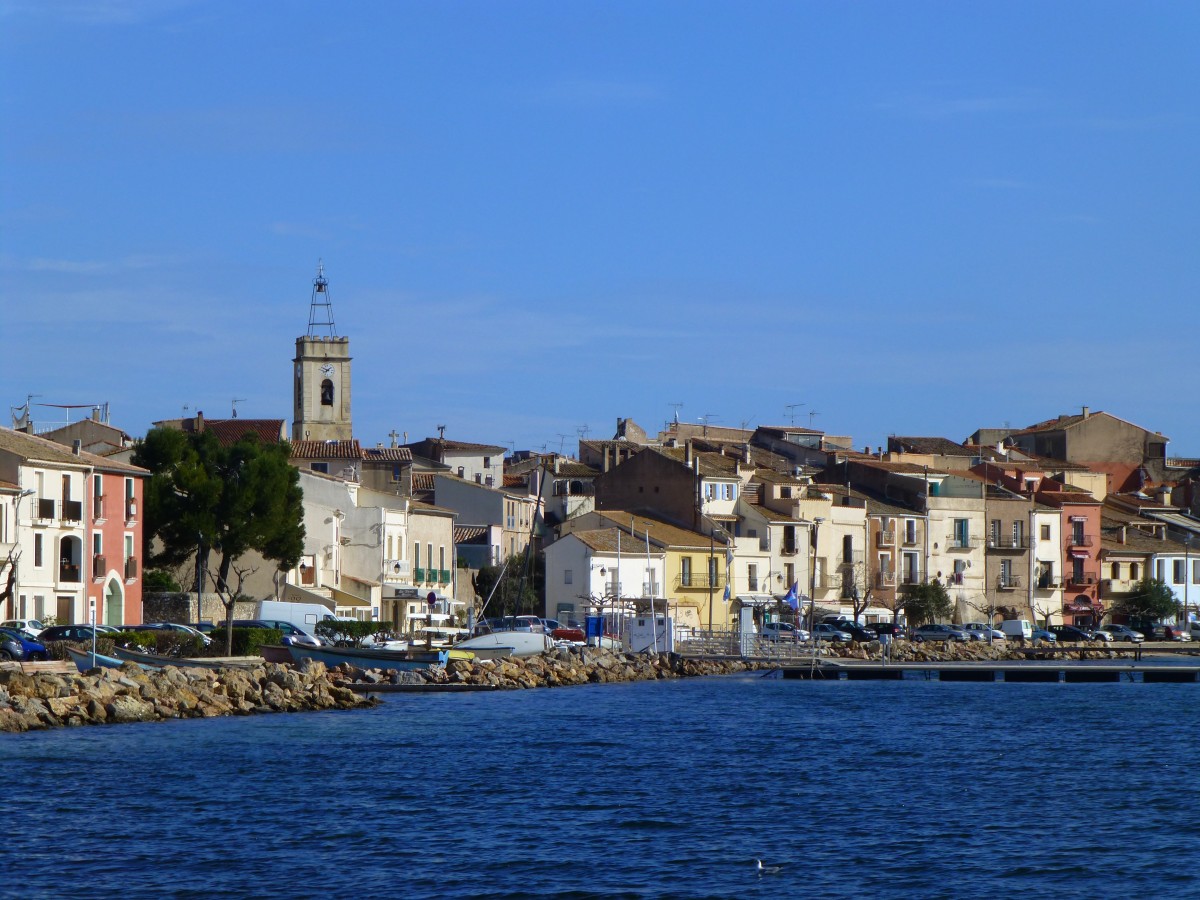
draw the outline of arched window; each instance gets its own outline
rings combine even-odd
[[[324,379],[321,384],[321,405],[326,406],[333,406],[334,388],[331,379]]]
[[[1120,574],[1121,567],[1119,562],[1113,562],[1111,566],[1111,578],[1115,580],[1119,580],[1121,576]]]

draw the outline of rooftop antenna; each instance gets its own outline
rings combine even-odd
[[[563,451],[563,447],[565,440],[569,435],[561,433],[556,434],[560,439],[560,443],[559,454],[561,455]]]
[[[331,339],[337,336],[331,301],[328,289],[328,283],[324,275],[323,260],[319,259],[316,277],[313,281],[313,289],[311,298],[309,320],[307,336],[310,338],[317,337],[316,330],[322,328],[328,329],[328,335]]]
[[[796,415],[795,410],[806,405],[805,403],[796,403],[792,404],[785,405],[786,414],[789,416],[791,425],[795,426],[795,419]]]
[[[668,405],[674,407],[673,423],[678,426],[679,423],[679,409],[685,404],[682,402],[669,402]]]
[[[811,430],[813,427],[813,418],[820,414],[820,413],[815,410],[808,413],[810,422],[809,427]]]
[[[184,404],[182,407],[182,411],[181,418],[188,418],[188,413],[190,408],[188,404]]]
[[[584,424],[576,429],[580,439],[586,440],[588,435],[590,432],[590,427],[588,424]]]
[[[709,414],[705,413],[700,418],[703,424],[702,436],[707,437],[707,430],[710,419],[719,418],[713,414]]]
[[[232,402],[232,418],[237,418],[237,404],[241,402],[246,402],[246,398],[233,398],[231,402]]]
[[[440,424],[435,427],[439,433],[439,441],[444,441],[444,433],[447,426],[443,424]]]

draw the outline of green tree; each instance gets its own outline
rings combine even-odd
[[[903,606],[908,622],[913,625],[929,623],[948,618],[952,615],[954,608],[953,602],[942,584],[936,581],[905,585],[902,591]]]
[[[1171,616],[1177,612],[1177,601],[1171,589],[1165,582],[1152,578],[1146,578],[1139,583],[1135,590],[1114,600],[1113,610],[1130,618],[1150,622],[1156,622]]]
[[[487,608],[479,614],[492,616],[530,614],[542,615],[545,564],[543,555],[539,553],[536,557],[510,557],[505,565],[483,566],[472,580],[474,589],[481,602],[487,604]]]
[[[298,470],[289,464],[290,448],[287,443],[264,444],[250,432],[231,446],[223,447],[210,432],[192,433],[157,427],[136,445],[132,462],[152,472],[146,487],[144,520],[145,558],[154,566],[180,565],[195,554],[206,572],[202,580],[197,566],[196,590],[212,585],[226,609],[227,630],[226,653],[232,650],[232,611],[246,576],[254,571],[241,561],[253,550],[285,572],[296,565],[303,551],[302,495]],[[217,554],[215,569],[208,564],[211,553]]]

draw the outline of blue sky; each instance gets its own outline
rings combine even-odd
[[[324,259],[339,332],[352,340],[356,436],[373,445],[394,429],[419,440],[443,424],[454,439],[570,451],[585,425],[591,437],[611,437],[617,417],[631,416],[653,433],[671,416],[735,426],[795,421],[876,446],[890,433],[964,437],[979,426],[1023,425],[1089,405],[1167,434],[1172,455],[1200,455],[1200,422],[1185,391],[1195,384],[1200,107],[1200,6],[1186,3],[362,2],[189,2],[185,0],[0,0],[0,259],[6,331],[3,399],[9,404],[110,402],[114,423],[135,434],[187,407],[224,418],[237,397],[240,416],[290,418],[293,341],[306,330],[314,267]]]

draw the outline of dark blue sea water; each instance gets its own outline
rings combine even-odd
[[[391,696],[376,710],[98,727],[0,737],[5,779],[0,896],[20,897],[237,898],[260,897],[714,897],[1192,897],[1200,895],[1194,851],[1200,839],[1200,798],[1193,779],[1200,685],[1046,685],[788,681],[738,677],[481,694]],[[777,875],[757,875],[758,858],[784,866]]]

